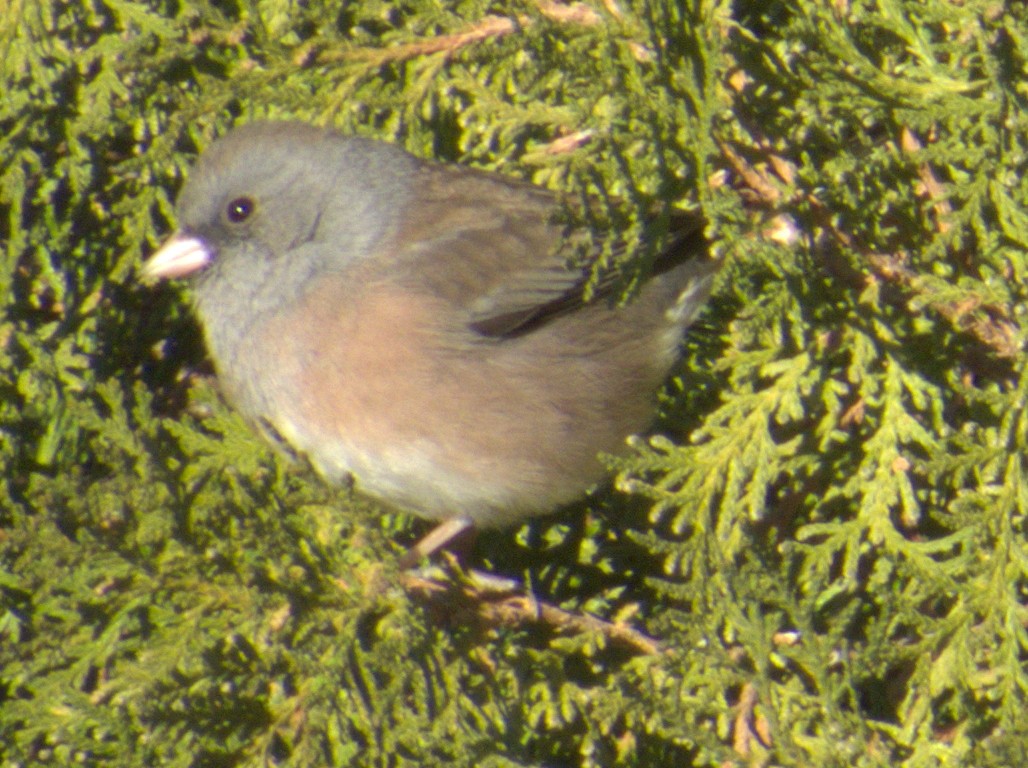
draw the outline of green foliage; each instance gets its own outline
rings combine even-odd
[[[670,2],[328,2],[324,0],[9,0],[0,7],[0,700],[0,765],[368,765],[1023,766],[1028,756],[1028,610],[1026,364],[1022,326],[1028,270],[1028,10],[994,0],[764,3]],[[399,578],[394,557],[421,527],[321,483],[302,466],[274,453],[220,402],[184,294],[137,285],[135,267],[174,225],[173,196],[196,153],[233,121],[288,115],[402,143],[415,153],[502,171],[599,203],[584,222],[630,288],[645,271],[645,255],[618,261],[615,241],[638,242],[656,209],[701,209],[725,266],[714,297],[665,396],[664,437],[636,441],[630,456],[610,459],[621,494],[595,495],[584,508],[480,538],[468,562],[517,577],[550,606],[640,628],[664,645],[652,656],[578,622],[504,621],[481,605],[428,597]],[[452,590],[468,589],[461,573],[448,576]]]

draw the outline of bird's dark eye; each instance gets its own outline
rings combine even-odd
[[[226,215],[229,221],[233,223],[240,223],[249,218],[255,208],[255,202],[250,198],[245,196],[236,198],[229,202],[226,208]]]

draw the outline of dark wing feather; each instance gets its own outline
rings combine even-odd
[[[396,239],[403,271],[423,289],[427,289],[460,307],[466,314],[467,325],[483,336],[497,337],[521,334],[557,315],[582,305],[591,265],[571,262],[581,254],[575,254],[565,227],[554,220],[560,209],[558,198],[547,190],[513,179],[466,169],[424,164],[415,177],[417,200]],[[660,273],[705,250],[700,219],[684,216],[672,218],[673,238],[654,261],[653,273]],[[610,273],[594,286],[593,298],[602,298],[618,286],[618,273]]]

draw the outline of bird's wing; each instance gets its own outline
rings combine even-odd
[[[461,168],[425,164],[413,178],[415,200],[396,237],[394,253],[401,254],[399,268],[419,285],[446,299],[465,313],[466,324],[483,336],[507,336],[524,332],[553,316],[580,306],[584,301],[584,290],[592,265],[576,245],[575,233],[554,219],[562,213],[557,196],[546,190],[517,180]],[[613,274],[594,287],[593,295],[601,295],[618,284]],[[685,236],[692,240],[703,239],[696,226],[691,225]],[[675,247],[680,234],[662,256],[688,249]],[[584,242],[580,232],[576,242]]]

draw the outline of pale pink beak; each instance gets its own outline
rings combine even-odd
[[[163,244],[142,266],[139,273],[142,280],[171,279],[181,277],[192,273],[208,265],[213,260],[213,251],[201,238],[177,232]]]

